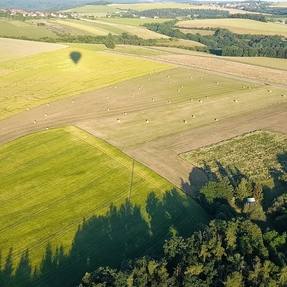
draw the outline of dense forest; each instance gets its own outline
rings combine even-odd
[[[176,21],[170,21],[163,23],[148,23],[144,25],[151,30],[171,37],[190,40],[197,41],[207,46],[210,53],[225,56],[257,56],[270,57],[287,58],[287,39],[281,36],[249,35],[251,34],[236,34],[225,29],[215,29],[214,34],[212,35],[204,35],[187,33],[183,33],[179,28],[175,26]]]
[[[210,172],[210,181],[200,189],[197,200],[209,213],[211,220],[209,225],[185,238],[174,234],[170,239],[165,241],[162,247],[163,255],[159,258],[146,256],[131,262],[121,268],[100,267],[93,272],[86,273],[82,280],[81,287],[104,286],[181,286],[206,287],[216,286],[239,287],[248,286],[269,287],[276,286],[280,287],[287,286],[287,180],[286,173],[282,174],[273,171],[276,185],[273,190],[267,190],[259,184],[251,181],[236,170],[227,170],[223,168],[221,177],[217,177]],[[248,203],[246,199],[251,197],[255,199],[255,203]],[[286,165],[286,154],[283,164]],[[267,198],[272,194],[273,199]]]

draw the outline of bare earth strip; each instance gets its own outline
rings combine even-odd
[[[239,77],[251,79],[257,81],[282,85],[287,85],[287,71],[279,70],[251,65],[242,63],[238,63],[214,57],[186,55],[174,55],[162,55],[157,57],[158,60],[167,61],[165,62],[181,65],[204,69],[209,71],[218,72],[221,74],[233,75]]]

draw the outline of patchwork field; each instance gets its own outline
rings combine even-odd
[[[237,168],[241,174],[246,175],[254,180],[264,182],[270,182],[272,178],[272,173],[278,175],[286,170],[287,147],[287,135],[263,131],[257,131],[238,137],[224,141],[220,143],[182,154],[181,157],[187,160],[194,165],[201,168],[208,168],[217,175],[220,175],[220,171],[223,168],[234,172]]]
[[[56,51],[33,56],[17,60],[8,61],[0,65],[0,71],[1,75],[0,84],[0,118],[3,118],[37,105],[50,102],[57,99],[78,94],[85,91],[92,90],[129,79],[161,71],[170,68],[170,66],[146,60],[94,51],[87,49],[75,49],[83,55],[80,61],[77,65],[70,59],[70,53],[75,50],[73,47]]]
[[[126,199],[130,197],[132,203],[140,207],[142,216],[145,220],[149,220],[145,206],[148,195],[152,192],[159,198],[163,198],[166,191],[170,191],[173,187],[170,183],[139,163],[134,162],[134,171],[132,179],[132,159],[128,157],[117,149],[98,139],[74,127],[65,127],[32,134],[0,146],[0,158],[1,162],[0,171],[1,176],[0,195],[1,204],[0,217],[0,228],[2,235],[0,241],[0,248],[3,257],[7,255],[9,248],[13,247],[13,259],[15,264],[25,250],[29,250],[31,264],[39,264],[47,244],[51,244],[53,252],[60,243],[67,254],[80,222],[94,215],[104,215],[112,203],[116,206],[124,203]],[[189,216],[188,223],[196,225],[206,221],[206,216],[203,210],[195,203],[185,197],[183,193],[178,193],[183,205],[187,203]],[[186,220],[179,210],[174,210],[178,216],[178,224]],[[129,232],[133,233],[140,226],[131,226]],[[95,238],[102,235],[95,233]],[[140,251],[144,245],[137,247]],[[158,233],[163,231],[159,227]],[[102,241],[103,249],[106,245]]]
[[[66,10],[68,12],[75,12],[81,15],[88,15],[96,17],[105,17],[109,15],[118,13],[122,11],[134,10],[141,11],[153,9],[164,9],[168,8],[175,9],[173,8],[182,9],[204,9],[221,10],[228,11],[232,14],[236,14],[241,13],[239,14],[254,13],[242,10],[229,8],[224,8],[214,4],[202,4],[198,5],[186,3],[166,2],[163,3],[157,2],[150,3],[117,3],[105,5],[86,5]]]
[[[224,28],[229,30],[235,33],[244,34],[252,34],[273,35],[278,35],[287,36],[287,29],[286,25],[282,24],[267,22],[268,23],[263,22],[246,19],[200,19],[196,20],[181,21],[177,23],[177,27],[190,28]]]
[[[98,20],[84,20],[80,21],[73,22],[69,21],[63,21],[64,24],[64,22],[68,22],[72,23],[76,28],[79,23],[84,31],[84,29],[85,25],[87,27],[88,31],[91,27],[96,29],[100,29],[107,34],[109,33],[116,34],[128,33],[146,39],[153,39],[168,38],[167,36],[151,31],[144,27],[142,27],[138,25],[134,25],[124,24]]]

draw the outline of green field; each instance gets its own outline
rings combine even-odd
[[[15,38],[24,37],[26,38],[38,40],[38,39],[47,37],[52,38],[56,38],[57,36],[55,33],[43,27],[38,26],[29,21],[26,22],[22,21],[17,21],[4,19],[0,18],[0,37],[8,37]]]
[[[202,19],[198,20],[179,21],[177,24],[178,27],[191,28],[224,28],[229,30],[235,33],[244,34],[251,34],[274,35],[278,35],[287,36],[287,26],[283,24],[268,22],[267,23],[263,22],[246,19]]]
[[[278,159],[281,155],[286,155],[287,149],[287,136],[282,134],[263,131],[257,131],[238,137],[224,141],[220,143],[182,154],[181,156],[190,162],[194,165],[202,168],[206,165],[210,167],[212,171],[219,175],[220,168],[218,162],[225,168],[238,168],[240,172],[254,180],[264,182],[268,182],[272,179],[271,175],[272,171],[277,171],[277,173],[284,172],[284,163],[281,165]]]
[[[54,246],[62,244],[67,252],[70,247],[77,228],[84,218],[88,219],[93,215],[105,214],[112,202],[117,206],[124,203],[129,194],[131,178],[132,160],[120,151],[104,142],[74,127],[66,127],[35,133],[6,144],[0,147],[0,158],[1,162],[0,171],[1,178],[0,193],[1,206],[0,213],[0,227],[1,231],[0,248],[4,256],[8,253],[8,248],[13,247],[14,260],[18,260],[21,253],[28,248],[33,263],[38,263],[48,242]],[[149,192],[154,192],[161,198],[165,192],[174,188],[171,184],[144,166],[136,162],[135,165],[131,196],[132,202],[142,207],[143,218],[148,219],[145,209],[145,202]],[[206,218],[205,213],[193,202],[193,218],[189,218],[195,223],[205,222]],[[182,199],[184,203],[185,197],[182,193]]]
[[[99,88],[129,79],[161,71],[170,68],[169,65],[157,63],[146,60],[94,51],[87,49],[66,48],[56,51],[33,56],[22,59],[4,62],[0,66],[0,118],[6,117],[28,108],[59,99],[64,97],[71,96],[87,91]],[[78,51],[83,55],[81,61],[76,65],[70,60],[70,53],[75,50]]]

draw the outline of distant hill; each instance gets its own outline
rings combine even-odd
[[[101,0],[97,1],[89,0],[0,0],[0,8],[19,8],[35,10],[54,10],[65,9],[82,5],[94,3],[99,2],[104,2]],[[107,2],[116,3],[125,3],[148,2],[214,2],[227,1],[225,0],[218,0],[214,1],[204,0],[190,0],[192,1],[183,0],[158,1],[146,0],[147,1],[139,0],[112,0]],[[276,2],[287,1],[285,0],[277,0]],[[230,2],[235,1],[239,1],[237,0],[230,0]]]

